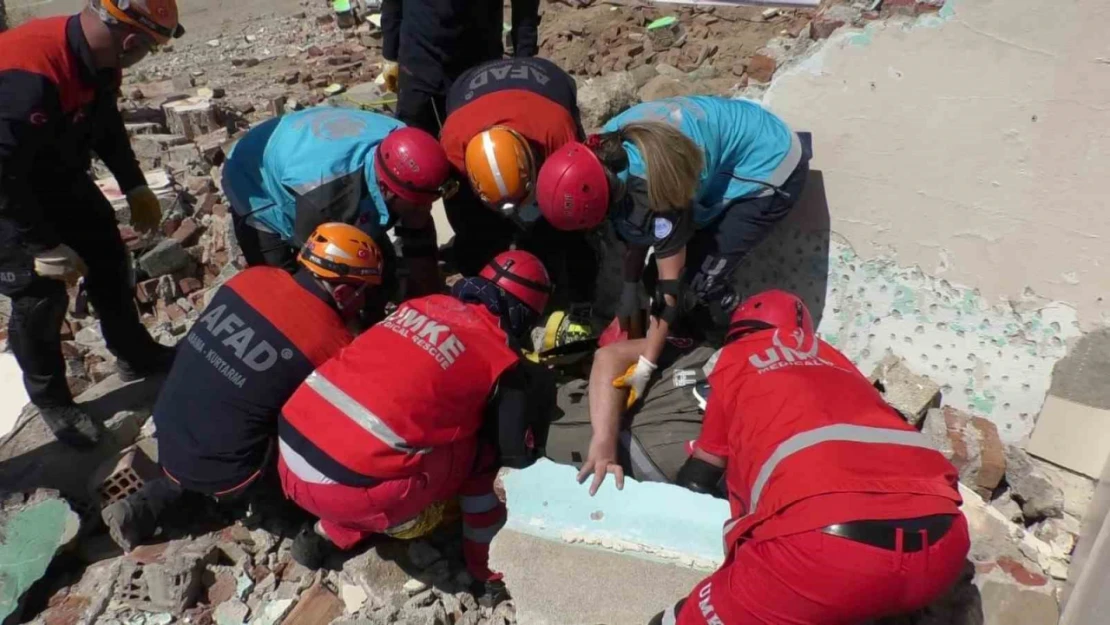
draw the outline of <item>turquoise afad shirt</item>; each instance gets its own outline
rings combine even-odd
[[[757,103],[749,100],[733,100],[709,96],[687,96],[642,103],[631,108],[605,124],[604,131],[612,132],[629,123],[639,121],[662,121],[673,125],[689,137],[702,149],[705,160],[694,218],[697,227],[704,226],[718,216],[732,200],[772,193],[766,186],[735,180],[728,173],[781,186],[801,160],[801,145],[795,133],[778,117]],[[629,169],[623,174],[646,178],[643,159],[634,144],[625,141],[624,147],[629,157]]]
[[[389,132],[405,126],[401,122],[380,114],[344,108],[316,107],[269,120],[253,128],[233,147],[224,170],[225,191],[238,215],[246,217],[251,225],[274,232],[288,240],[293,239],[296,197],[332,180],[359,171],[364,172],[370,195],[362,201],[361,213],[377,213],[377,222],[384,227],[389,223],[389,212],[379,190],[373,165],[377,146]]]

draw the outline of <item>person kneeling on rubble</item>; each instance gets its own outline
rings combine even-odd
[[[331,107],[317,107],[269,120],[251,129],[233,147],[224,168],[222,185],[232,207],[234,231],[249,265],[269,265],[295,271],[295,251],[306,242],[308,235],[323,222],[341,222],[356,225],[373,235],[386,256],[383,292],[391,290],[394,276],[393,247],[384,233],[395,227],[409,273],[409,294],[437,293],[442,287],[438,272],[436,234],[431,214],[432,203],[457,188],[444,150],[433,136],[378,113]]]
[[[186,337],[154,408],[159,457],[165,476],[145,484],[138,492],[103,509],[102,516],[114,541],[127,551],[155,533],[160,515],[188,491],[212,497],[221,502],[249,501],[280,491],[273,469],[278,415],[282,406],[311,372],[353,340],[347,328],[363,308],[368,291],[382,284],[382,254],[371,237],[354,226],[329,222],[312,233],[297,259],[301,269],[292,275],[278,268],[257,267],[244,270],[219,289]]]
[[[733,519],[725,524],[726,563],[684,599],[651,620],[653,625],[804,623],[819,625],[851,624],[916,611],[938,598],[957,581],[969,550],[968,523],[960,511],[956,469],[892,408],[845,356],[816,336],[811,316],[800,298],[782,291],[768,291],[746,299],[732,315],[727,342],[712,372],[704,426],[691,458],[678,473],[678,484],[729,499]],[[585,466],[604,475],[614,464],[612,455],[598,444]]]
[[[374,533],[409,539],[430,532],[439,522],[445,505],[458,497],[463,516],[464,553],[469,571],[477,581],[498,584],[500,576],[488,570],[488,545],[505,520],[506,509],[493,490],[499,467],[524,468],[542,457],[555,393],[554,380],[547,370],[524,359],[517,345],[527,337],[549,298],[550,280],[540,260],[524,251],[509,251],[496,256],[478,276],[460,279],[452,288],[452,296],[434,295],[408,301],[311,375],[283,408],[279,428],[279,473],[286,495],[321,520],[294,540],[293,557],[305,567],[319,568],[334,549],[349,550]]]

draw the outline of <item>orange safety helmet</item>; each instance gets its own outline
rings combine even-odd
[[[532,196],[536,174],[535,159],[527,140],[516,131],[506,126],[493,126],[472,138],[466,146],[465,164],[470,183],[474,191],[486,205],[509,217]]]
[[[327,280],[375,286],[382,284],[383,258],[380,248],[369,235],[355,226],[334,222],[320,225],[310,236],[298,255],[298,262],[318,277]]]
[[[180,23],[176,0],[93,0],[93,5],[102,16],[133,27],[141,31],[153,39],[159,45],[163,45],[173,39],[181,37],[186,32]]]

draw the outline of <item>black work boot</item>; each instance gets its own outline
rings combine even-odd
[[[153,350],[149,356],[140,362],[131,362],[120,359],[116,361],[120,380],[126,383],[133,382],[151,376],[168,372],[172,366],[177,349],[158,344]]]
[[[102,510],[101,517],[108,529],[111,539],[127,553],[150,537],[154,532],[143,528],[134,505],[128,497],[110,505]]]
[[[318,570],[323,567],[328,557],[339,550],[328,538],[317,531],[315,523],[310,523],[305,525],[294,539],[291,550],[291,555],[296,562],[311,570]]]
[[[44,421],[59,441],[65,444],[78,449],[88,449],[94,447],[99,443],[101,436],[101,430],[79,405],[72,404],[61,406],[40,408],[40,412]]]

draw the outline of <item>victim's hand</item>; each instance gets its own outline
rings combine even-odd
[[[596,495],[607,474],[612,473],[616,482],[617,490],[623,490],[624,482],[624,472],[617,457],[616,442],[592,441],[588,455],[577,476],[578,483],[583,484],[593,473],[593,480],[590,486],[589,493],[591,497]]]

